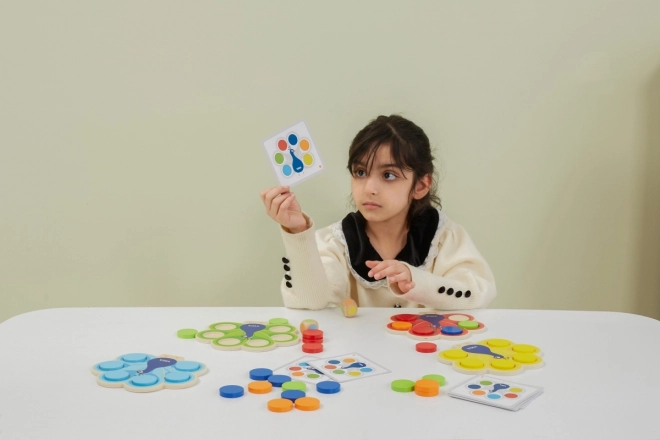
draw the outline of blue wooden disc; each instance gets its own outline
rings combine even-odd
[[[165,381],[169,383],[178,383],[178,384],[187,382],[193,379],[193,377],[191,374],[183,372],[174,372],[170,373],[165,374]]]
[[[459,335],[463,333],[463,329],[457,326],[445,326],[447,327],[442,327],[441,332],[446,335]]]
[[[126,371],[124,370],[121,370],[117,371],[111,371],[107,372],[102,375],[102,378],[110,382],[120,382],[126,380],[130,378],[130,374]]]
[[[141,362],[146,362],[148,359],[148,355],[147,355],[143,353],[131,353],[133,354],[128,354],[121,357],[122,360],[126,362],[132,362],[130,363]]]
[[[296,399],[301,398],[306,396],[306,393],[300,390],[286,390],[281,393],[281,397],[285,399],[292,400],[290,401],[295,402]]]
[[[291,377],[284,375],[271,375],[268,379],[269,382],[275,387],[281,387],[283,383],[291,381]]]
[[[255,380],[262,381],[266,381],[269,377],[273,375],[273,371],[269,369],[265,368],[258,368],[250,370],[249,375],[250,379]]]
[[[244,388],[240,386],[236,385],[226,385],[219,389],[220,396],[227,398],[236,398],[240,397],[244,395]]]
[[[131,379],[131,384],[144,387],[156,385],[159,380],[157,376],[150,374],[141,375],[135,376]]]
[[[98,365],[98,369],[102,371],[110,371],[122,369],[124,366],[124,362],[120,361],[106,361],[108,362],[103,362],[99,364]]]
[[[184,372],[193,372],[201,370],[203,368],[201,364],[197,362],[187,361],[179,361],[181,362],[177,362],[174,366],[175,369]]]
[[[339,392],[341,387],[339,383],[330,381],[325,381],[321,382],[319,382],[316,386],[317,392],[324,394],[333,394]]]

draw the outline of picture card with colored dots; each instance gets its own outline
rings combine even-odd
[[[472,378],[458,385],[448,392],[449,396],[470,401],[513,411],[517,411],[525,407],[534,399],[544,392],[542,387],[517,383],[508,380],[504,380],[500,377],[485,375],[481,375]]]
[[[278,375],[285,375],[291,377],[293,380],[306,382],[312,384],[328,380],[325,374],[308,363],[311,361],[320,359],[318,357],[310,356],[305,356],[273,370],[273,374]]]
[[[313,176],[323,170],[323,163],[305,122],[301,121],[270,138],[264,142],[264,146],[279,183],[283,186],[292,186]]]
[[[320,359],[307,361],[311,366],[317,370],[324,373],[327,378],[341,383],[375,376],[390,373],[389,370],[369,360],[365,357],[356,353],[347,354]]]

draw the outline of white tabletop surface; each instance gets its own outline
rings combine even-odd
[[[660,439],[660,321],[636,315],[608,312],[513,310],[484,310],[466,311],[489,328],[465,341],[500,338],[541,347],[546,366],[508,378],[520,383],[544,387],[545,392],[524,409],[514,412],[451,398],[445,392],[469,377],[436,360],[438,355],[415,352],[415,340],[384,331],[390,316],[399,313],[420,313],[420,309],[361,308],[355,318],[344,318],[338,310],[306,311],[281,308],[84,308],[43,310],[20,315],[0,324],[0,440],[31,439],[227,439],[476,439]],[[391,370],[391,373],[345,383],[338,394],[322,395],[310,390],[309,395],[321,398],[321,409],[311,412],[274,413],[267,410],[267,401],[280,395],[274,391],[265,395],[249,394],[237,399],[224,399],[218,395],[219,387],[233,383],[247,387],[249,369],[261,367],[274,369],[302,356],[301,345],[277,348],[270,352],[219,351],[196,341],[176,338],[178,328],[203,329],[216,321],[265,321],[280,316],[297,326],[305,318],[317,319],[324,334],[324,351],[319,357],[357,353]],[[89,369],[95,364],[132,352],[177,355],[206,364],[211,371],[190,389],[138,393],[100,387]],[[391,391],[390,382],[396,379],[418,379],[434,372],[448,379],[439,396],[431,398]],[[463,341],[439,341],[439,351]]]

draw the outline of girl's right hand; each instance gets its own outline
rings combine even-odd
[[[301,208],[296,199],[295,194],[291,192],[288,186],[279,186],[272,188],[268,188],[261,191],[260,195],[265,207],[268,216],[292,233],[297,233],[305,231],[308,228],[307,221],[303,215]]]

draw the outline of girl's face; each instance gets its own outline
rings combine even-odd
[[[354,165],[352,172],[352,194],[357,208],[368,222],[386,222],[392,220],[400,220],[405,222],[412,198],[422,198],[428,191],[428,187],[424,190],[424,179],[420,179],[421,184],[411,196],[411,190],[413,179],[413,172],[403,170],[396,165],[392,159],[389,145],[383,145],[377,150],[370,170],[365,158]]]

